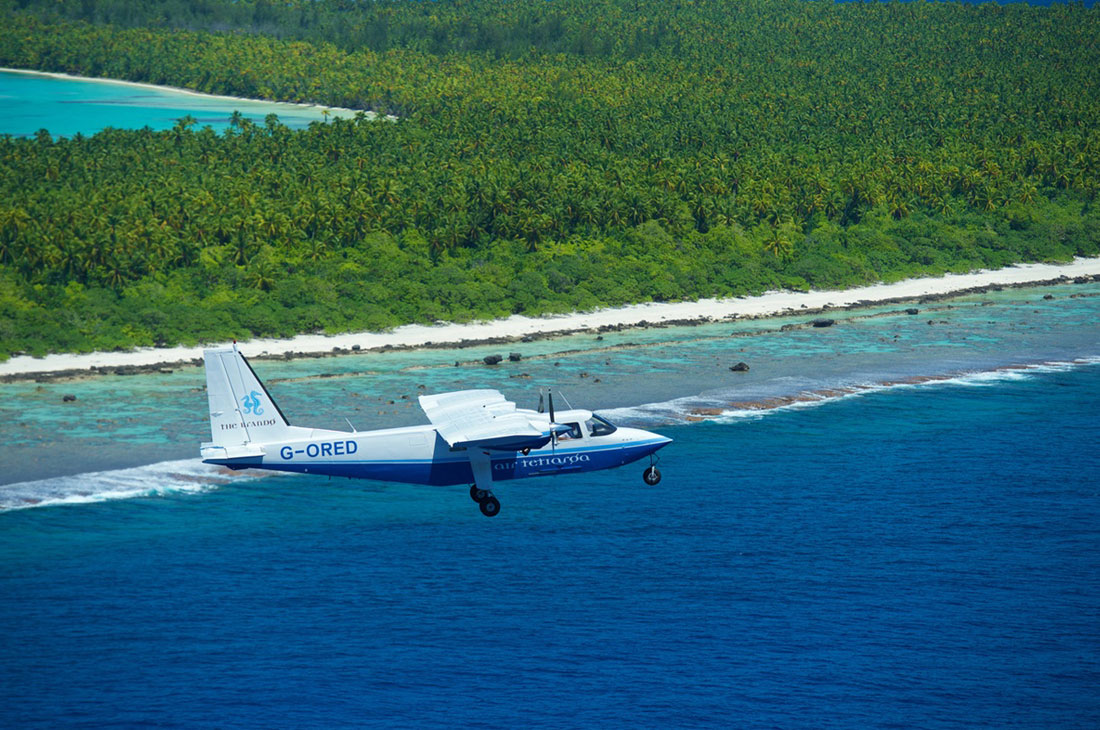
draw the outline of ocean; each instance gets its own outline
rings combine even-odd
[[[647,488],[640,463],[617,470],[502,484],[500,516],[483,518],[463,489],[220,471],[194,458],[207,430],[202,370],[0,385],[0,726],[7,727],[518,727],[646,726],[1096,728],[1100,713],[1100,282],[997,291],[949,300],[829,312],[833,327],[805,327],[816,315],[593,333],[522,343],[360,354],[286,361],[243,350],[293,423],[339,428],[347,416],[358,429],[423,421],[416,394],[465,387],[496,387],[524,406],[534,406],[539,386],[552,386],[574,405],[671,436],[676,441],[660,452],[663,482]],[[486,367],[483,355],[510,352],[523,359]]]

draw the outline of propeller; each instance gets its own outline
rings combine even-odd
[[[552,392],[548,392],[549,416],[552,443],[554,447],[556,447],[557,441],[557,434],[555,426],[556,426]]]
[[[558,441],[557,428],[558,425],[555,419],[555,411],[552,390],[547,389],[546,392],[540,389],[537,413],[545,413],[548,406],[549,416],[549,426],[551,434],[551,442],[555,447]]]

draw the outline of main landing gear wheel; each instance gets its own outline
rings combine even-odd
[[[648,466],[643,473],[643,479],[646,484],[650,486],[656,486],[661,480],[661,472],[654,466]]]
[[[470,498],[477,503],[483,515],[490,517],[494,516],[500,512],[500,501],[493,495],[491,491],[478,488],[475,482],[470,488]]]
[[[479,504],[482,514],[488,517],[492,517],[498,514],[500,510],[500,504],[496,497],[490,494],[482,501]]]

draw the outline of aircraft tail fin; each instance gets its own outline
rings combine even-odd
[[[204,350],[204,358],[213,445],[225,447],[276,441],[287,437],[290,427],[285,417],[249,364],[234,344],[230,347]]]

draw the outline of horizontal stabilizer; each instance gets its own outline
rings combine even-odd
[[[507,400],[499,391],[485,389],[459,391],[434,395],[419,396],[420,405],[440,436],[452,447],[476,447],[503,450],[515,450],[540,448],[550,441],[549,418],[533,411],[517,409],[515,403]]]
[[[227,446],[222,446],[209,443],[203,443],[200,450],[200,455],[203,460],[215,460],[219,463],[238,461],[246,461],[251,462],[262,458],[266,453],[263,448],[252,444],[246,444]]]

